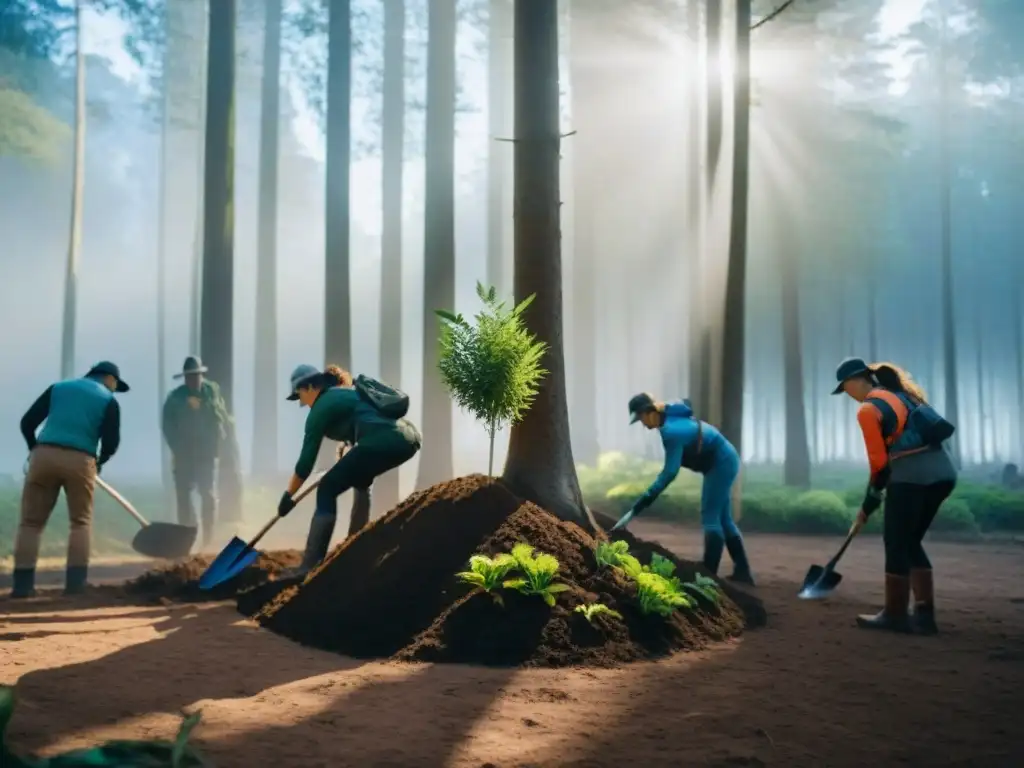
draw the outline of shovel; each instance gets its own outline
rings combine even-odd
[[[131,545],[134,550],[145,556],[164,559],[177,559],[187,556],[193,547],[197,534],[197,527],[161,522],[150,523],[117,491],[97,475],[96,484],[112,497],[119,504],[141,525],[141,529],[134,537]]]
[[[236,536],[229,543],[212,562],[199,579],[200,590],[209,590],[237,576],[258,559],[260,553],[255,548],[257,544],[273,527],[282,518],[276,514],[248,543]],[[293,501],[297,504],[317,487],[323,478],[323,473],[293,497]]]
[[[802,589],[798,594],[799,599],[812,600],[825,598],[832,593],[842,580],[842,575],[834,570],[839,561],[861,528],[856,522],[851,527],[842,545],[836,554],[825,566],[813,565],[809,568],[804,580]]]

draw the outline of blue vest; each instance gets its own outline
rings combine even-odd
[[[51,390],[49,413],[37,442],[73,449],[96,457],[99,443],[101,427],[108,406],[114,394],[99,381],[89,378],[80,378],[60,382],[54,385]]]

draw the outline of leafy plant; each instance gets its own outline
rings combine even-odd
[[[655,573],[667,579],[673,578],[677,566],[669,559],[657,553],[653,553],[649,569],[650,572]]]
[[[622,615],[618,612],[601,603],[590,603],[592,604],[577,605],[574,611],[581,614],[591,625],[597,616],[603,614],[616,619],[622,619]]]
[[[480,554],[472,555],[469,561],[469,570],[457,573],[456,577],[463,582],[480,588],[491,595],[499,605],[503,604],[503,600],[497,590],[502,584],[505,577],[517,564],[515,559],[509,554],[500,554],[493,558]]]
[[[514,589],[525,595],[539,595],[548,606],[555,606],[555,594],[569,590],[569,585],[553,581],[560,566],[555,556],[542,553],[534,555],[534,548],[525,542],[514,545],[511,554],[517,568],[522,571],[523,577],[508,580],[503,583],[504,588]]]
[[[694,581],[683,583],[683,588],[704,597],[712,603],[717,604],[720,596],[719,585],[714,579],[699,573],[695,575]]]
[[[595,558],[599,567],[619,567],[622,556],[629,555],[629,551],[627,542],[620,540],[612,542],[599,542],[595,552]]]
[[[643,571],[635,576],[637,587],[637,596],[640,608],[643,613],[648,615],[653,613],[662,616],[668,616],[678,608],[692,607],[692,600],[668,580],[658,574],[647,571]]]
[[[510,310],[497,299],[496,289],[477,282],[477,294],[484,306],[471,323],[461,315],[447,310],[435,310],[441,323],[439,371],[455,402],[485,424],[490,441],[488,473],[493,475],[494,442],[496,433],[505,426],[519,421],[536,396],[541,381],[547,372],[540,364],[548,346],[528,331],[523,322],[522,315],[536,297],[532,294]]]

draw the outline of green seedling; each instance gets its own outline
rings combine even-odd
[[[592,625],[594,620],[599,615],[604,614],[612,618],[618,619],[622,619],[622,615],[618,612],[601,603],[593,603],[589,604],[579,605],[573,610],[577,613],[580,613]]]
[[[675,564],[669,559],[655,552],[652,556],[650,566],[646,569],[667,579],[671,579],[674,575],[676,568]]]
[[[598,543],[595,553],[595,558],[599,567],[619,567],[621,558],[629,555],[628,543],[620,540],[612,542],[602,542]]]
[[[714,604],[717,604],[720,596],[719,586],[715,579],[708,577],[698,573],[692,582],[687,582],[682,585],[684,589],[702,596]]]
[[[637,596],[641,610],[645,615],[654,614],[662,616],[669,616],[675,609],[692,607],[693,603],[689,598],[674,586],[672,582],[660,575],[647,571],[642,571],[635,578],[637,585]]]
[[[511,554],[500,554],[493,558],[479,554],[471,556],[469,563],[469,570],[457,573],[456,577],[463,582],[479,588],[490,594],[499,605],[503,605],[503,601],[497,589],[503,585],[503,581],[509,572],[517,566],[517,562]]]
[[[520,543],[513,547],[511,554],[517,568],[523,572],[523,577],[507,580],[502,584],[506,588],[513,589],[525,595],[539,595],[548,606],[555,606],[555,594],[569,590],[569,586],[563,583],[553,582],[559,568],[559,564],[556,558],[548,554],[534,554],[534,549],[530,544]]]

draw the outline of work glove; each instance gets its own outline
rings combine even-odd
[[[291,494],[287,491],[285,491],[281,498],[278,507],[278,517],[285,517],[295,508],[296,504]]]
[[[635,508],[630,508],[615,524],[610,531],[616,531],[624,529],[630,522],[636,514]]]

